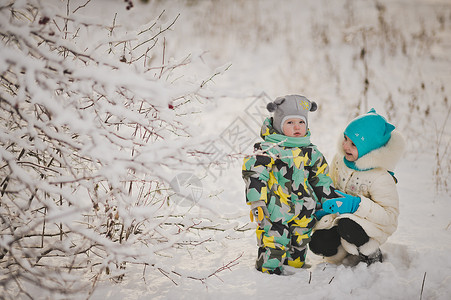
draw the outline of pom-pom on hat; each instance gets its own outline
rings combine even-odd
[[[300,118],[304,120],[306,124],[306,128],[308,128],[308,112],[310,111],[314,112],[317,108],[317,104],[307,99],[306,97],[298,95],[288,95],[283,97],[279,97],[273,102],[268,103],[267,108],[268,112],[274,112],[273,121],[273,128],[279,133],[283,134],[282,128],[284,123],[287,119],[294,118]]]
[[[385,118],[378,114],[373,107],[369,112],[356,118],[348,124],[344,132],[344,133],[354,144],[357,148],[358,152],[358,159],[368,153],[385,145],[391,139],[391,133],[395,128],[395,126],[387,122]]]

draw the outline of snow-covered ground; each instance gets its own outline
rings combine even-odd
[[[202,277],[238,258],[238,263],[203,282],[185,278],[175,284],[160,273],[148,271],[143,275],[143,268],[128,266],[129,273],[121,283],[101,282],[91,299],[274,299],[278,298],[347,299],[449,299],[451,292],[451,225],[450,147],[451,131],[450,108],[451,86],[451,4],[448,0],[314,1],[200,1],[150,1],[149,5],[135,1],[133,10],[126,11],[123,1],[114,2],[95,0],[93,12],[104,18],[111,18],[118,10],[118,22],[131,27],[143,24],[154,18],[164,9],[168,22],[181,13],[167,41],[167,51],[175,56],[204,52],[205,70],[185,68],[185,76],[203,76],[205,71],[230,65],[227,72],[213,79],[218,98],[213,106],[208,107],[196,121],[207,128],[206,133],[222,136],[224,141],[215,143],[226,155],[249,151],[259,129],[257,117],[249,117],[246,108],[258,106],[265,98],[257,98],[264,93],[270,98],[293,93],[302,94],[318,103],[320,110],[310,115],[312,138],[330,161],[335,151],[335,142],[342,129],[353,116],[374,107],[404,133],[408,143],[407,152],[396,171],[400,201],[399,228],[382,248],[385,259],[383,264],[348,266],[326,264],[318,257],[308,252],[308,267],[298,270],[291,276],[272,276],[259,273],[253,268],[257,250],[254,230],[214,232],[215,242],[207,242],[188,251],[182,249],[173,260],[177,270],[189,270]],[[244,200],[244,184],[241,178],[241,158],[211,170],[201,181],[203,190],[200,204],[212,210],[205,212],[212,219],[230,219],[231,227],[248,224],[248,209]],[[229,134],[233,127],[243,132],[239,138]],[[192,173],[204,175],[204,169],[192,169]],[[364,87],[365,78],[369,83],[367,92]]]

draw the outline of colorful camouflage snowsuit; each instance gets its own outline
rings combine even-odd
[[[263,272],[280,274],[284,264],[299,268],[305,263],[306,247],[310,239],[312,228],[316,222],[313,215],[318,204],[323,202],[327,199],[337,197],[332,186],[332,181],[328,173],[328,166],[324,157],[314,144],[310,144],[310,131],[305,137],[295,138],[279,134],[274,130],[271,124],[271,119],[266,119],[262,127],[261,136],[265,141],[254,145],[255,149],[254,155],[245,158],[242,170],[242,175],[246,185],[246,202],[250,205],[265,205],[269,214],[260,222],[256,231],[259,250],[256,264],[256,268]]]

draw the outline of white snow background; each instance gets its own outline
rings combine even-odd
[[[147,272],[144,276],[142,268],[129,266],[127,275],[120,284],[106,281],[99,284],[91,299],[361,299],[451,299],[451,242],[450,151],[451,123],[450,119],[451,73],[451,4],[450,0],[310,1],[237,1],[196,1],[192,0],[150,1],[146,5],[135,0],[132,10],[125,10],[123,1],[93,0],[85,17],[111,19],[117,11],[117,22],[131,28],[145,24],[165,10],[169,22],[181,13],[166,41],[167,53],[177,58],[193,53],[202,53],[205,69],[184,69],[185,75],[196,77],[211,69],[228,70],[212,79],[219,97],[225,95],[192,121],[206,128],[209,134],[223,135],[224,143],[216,145],[226,154],[252,151],[252,143],[240,150],[241,141],[227,134],[230,126],[248,130],[246,141],[257,141],[259,126],[245,111],[263,93],[272,99],[287,94],[301,94],[318,103],[318,111],[310,114],[309,121],[313,141],[330,162],[335,151],[337,137],[352,117],[373,107],[392,122],[406,136],[407,150],[395,172],[399,182],[400,212],[398,229],[381,248],[386,261],[374,265],[338,266],[327,264],[309,251],[307,258],[309,267],[295,270],[292,276],[267,275],[257,272],[254,267],[257,249],[254,230],[237,231],[219,232],[215,235],[215,243],[206,243],[181,252],[172,260],[177,261],[177,268],[200,274],[208,274],[240,256],[238,263],[203,282],[186,278],[175,284],[159,273]],[[216,214],[229,218],[233,224],[248,224],[249,211],[244,198],[244,184],[241,178],[241,156],[206,173],[202,168],[191,170],[196,174],[201,174],[202,192],[199,205],[210,208],[210,218],[214,219]],[[368,78],[368,90],[365,90],[364,78]]]

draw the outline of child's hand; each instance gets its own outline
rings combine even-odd
[[[337,193],[343,196],[343,198],[337,198],[328,200],[324,202],[322,206],[324,210],[325,211],[332,214],[335,213],[343,214],[346,213],[353,213],[358,209],[361,200],[360,197],[352,196],[341,192],[337,190],[336,193]]]

